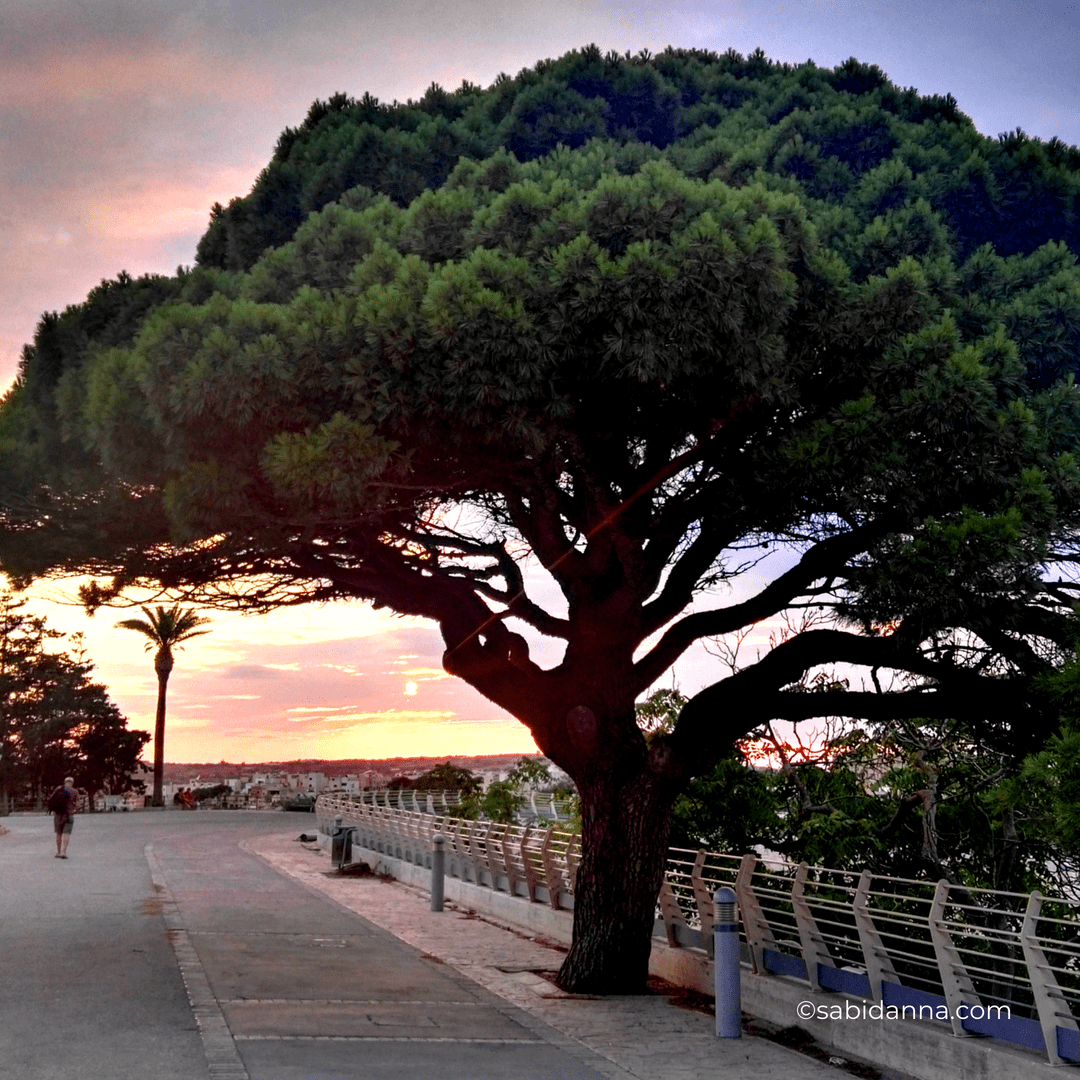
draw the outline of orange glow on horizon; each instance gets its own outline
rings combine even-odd
[[[166,758],[171,764],[214,761],[251,762],[315,759],[337,760],[352,759],[378,760],[414,757],[434,757],[445,758],[502,754],[536,755],[539,751],[527,727],[513,720],[477,721],[444,721],[388,719],[363,725],[362,731],[283,733],[279,731],[251,729],[234,732],[191,726],[167,727]],[[144,761],[153,759],[153,741],[143,751]]]

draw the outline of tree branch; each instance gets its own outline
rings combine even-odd
[[[811,630],[782,643],[757,663],[705,688],[686,704],[669,739],[673,754],[696,772],[723,752],[734,740],[771,719],[794,721],[838,715],[882,723],[918,717],[945,719],[961,715],[998,715],[1002,709],[1013,708],[1019,714],[1029,709],[1027,680],[994,678],[933,660],[890,637],[871,637],[834,630]],[[824,663],[848,663],[862,666],[894,668],[932,679],[935,684],[904,691],[886,693],[843,690],[808,692],[782,689],[795,682],[806,670]]]
[[[746,601],[721,609],[691,614],[679,620],[635,666],[635,675],[643,688],[651,685],[695,641],[701,638],[726,634],[769,617],[783,610],[808,589],[815,581],[835,575],[851,557],[866,549],[878,531],[865,526],[821,541],[804,554],[797,565],[784,573],[755,596]],[[646,607],[646,617],[653,621],[649,613],[653,605]]]

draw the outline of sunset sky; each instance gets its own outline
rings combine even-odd
[[[1028,134],[1080,144],[1080,3],[1060,0],[691,0],[547,0],[203,0],[0,0],[0,391],[11,383],[20,353],[42,312],[79,302],[95,284],[121,271],[170,273],[191,262],[212,203],[247,193],[284,128],[301,123],[312,101],[340,91],[390,100],[420,96],[433,81],[453,90],[465,79],[480,84],[590,42],[622,52],[678,46],[749,52],[760,46],[772,59],[832,66],[851,56],[879,65],[895,83],[927,93],[951,93],[985,135],[1022,127]],[[172,682],[166,756],[171,761],[365,757],[523,752],[535,749],[527,731],[466,685],[441,673],[439,636],[433,626],[350,604],[289,610],[258,618],[213,613],[213,630],[180,652]],[[135,727],[152,728],[155,687],[152,663],[137,636],[113,625],[133,613],[105,610],[88,620],[77,607],[51,602],[74,588],[52,584],[35,592],[32,604],[59,629],[83,632],[100,676]],[[722,674],[715,659],[696,651],[663,681],[691,692]]]

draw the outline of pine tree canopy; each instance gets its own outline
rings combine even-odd
[[[389,106],[336,95],[285,134],[250,195],[215,211],[195,267],[170,279],[118,277],[60,315],[45,315],[0,414],[3,568],[22,584],[46,573],[87,572],[111,578],[88,595],[100,602],[131,583],[161,583],[199,601],[264,606],[350,595],[437,620],[448,644],[447,665],[529,724],[546,751],[576,704],[610,716],[625,710],[698,637],[734,630],[800,602],[830,603],[845,622],[802,635],[705,698],[755,683],[745,721],[826,707],[782,692],[812,665],[839,660],[915,673],[921,685],[903,694],[819,694],[844,715],[977,691],[988,677],[1037,668],[1066,636],[1074,591],[1058,571],[1076,525],[1078,408],[1072,373],[1080,353],[1080,152],[1055,142],[980,136],[950,98],[922,98],[854,60],[834,70],[688,51],[606,58],[591,47],[494,83]],[[768,542],[790,545],[802,558],[749,599],[683,614],[696,594],[740,576]],[[525,593],[524,554],[546,566],[565,595],[566,611],[545,611]],[[548,677],[530,662],[522,627],[567,641],[566,661]],[[709,727],[725,745],[733,733],[728,721]],[[603,654],[603,686],[587,668]]]

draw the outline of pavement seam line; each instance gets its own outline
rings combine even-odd
[[[430,1000],[350,999],[300,998],[253,999],[249,998],[220,999],[219,1004],[231,1007],[250,1005],[260,1006],[277,1004],[298,1005],[388,1005],[396,1007],[408,1006],[426,1010],[436,1005],[440,1008],[450,1007],[457,1008],[487,1009],[491,1007],[479,1002],[435,1001]]]
[[[175,900],[168,885],[163,869],[151,842],[144,849],[153,884],[162,903],[162,912],[168,938],[173,949],[206,1056],[210,1080],[251,1080],[237,1050],[234,1039],[211,988],[203,966],[184,926]]]
[[[545,1039],[474,1038],[387,1036],[353,1036],[301,1035],[295,1034],[283,1035],[250,1034],[234,1036],[237,1041],[284,1041],[374,1043],[441,1043],[520,1046],[550,1045]]]

